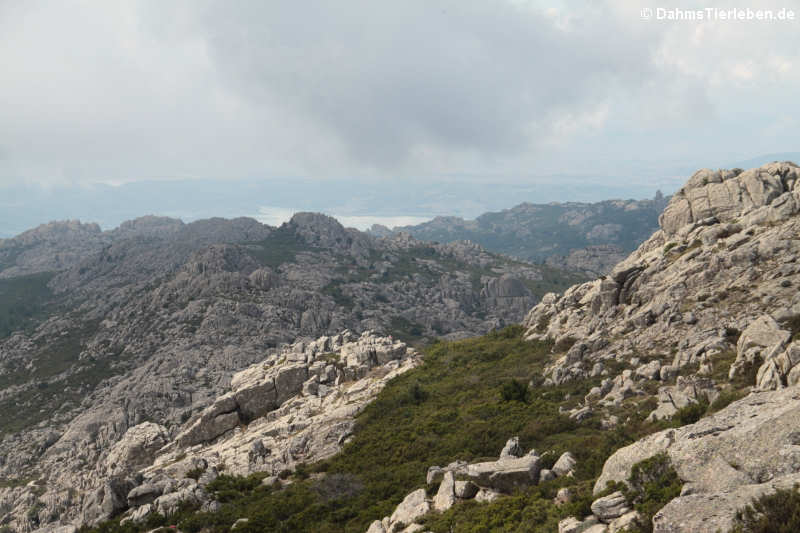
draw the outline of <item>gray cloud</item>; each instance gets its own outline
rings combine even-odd
[[[180,1],[170,2],[0,2],[0,185],[32,180],[50,184],[169,178],[243,178],[305,175],[325,179],[347,176],[415,177],[468,172],[489,181],[498,173],[519,176],[560,171],[620,175],[627,180],[640,161],[710,164],[725,158],[741,159],[760,153],[794,149],[798,141],[797,94],[800,84],[800,23],[671,23],[639,20],[640,4],[623,0],[561,4],[561,8],[543,8],[536,2],[421,1],[377,2]]]
[[[495,156],[515,155],[550,135],[561,113],[590,113],[610,97],[612,87],[641,84],[649,67],[649,50],[655,45],[644,36],[634,36],[618,21],[607,17],[602,25],[588,15],[573,22],[569,30],[559,29],[543,11],[508,4],[464,1],[435,3],[417,0],[397,3],[355,2],[341,3],[305,2],[302,9],[287,3],[239,2],[232,11],[229,5],[212,4],[203,18],[214,58],[226,78],[255,105],[266,101],[308,121],[310,127],[320,127],[345,148],[352,159],[386,170],[427,156],[445,157],[451,152]]]

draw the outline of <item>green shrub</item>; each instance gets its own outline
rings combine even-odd
[[[500,391],[502,400],[505,402],[516,401],[527,403],[530,395],[529,390],[527,385],[515,379],[513,379],[503,384]]]
[[[665,505],[680,494],[683,483],[674,469],[668,455],[663,452],[652,457],[635,464],[632,468],[627,485],[622,488],[623,492],[628,500],[641,515],[634,528],[629,528],[630,533],[652,533],[652,517]]]
[[[735,525],[730,533],[795,533],[800,531],[800,495],[797,484],[793,489],[783,489],[771,494],[765,495],[753,500],[751,504],[738,512],[735,521]]]
[[[748,390],[736,389],[732,387],[725,387],[719,394],[717,398],[713,401],[709,407],[709,413],[718,411],[728,406],[729,404],[742,398],[748,394]]]
[[[206,469],[198,467],[193,469],[189,470],[185,475],[186,478],[190,478],[196,480],[198,480],[203,473],[204,473]]]
[[[708,412],[709,403],[706,396],[701,396],[696,403],[691,403],[677,411],[673,416],[673,420],[677,425],[682,426],[692,424],[700,420]]]

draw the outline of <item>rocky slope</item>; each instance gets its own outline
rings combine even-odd
[[[646,531],[638,521],[649,520],[655,532],[727,531],[734,525],[736,513],[756,496],[794,485],[800,478],[796,424],[800,398],[795,385],[800,381],[800,305],[795,288],[800,279],[796,258],[800,242],[800,167],[790,163],[776,163],[745,171],[700,171],[674,196],[660,218],[661,228],[605,277],[569,288],[563,295],[549,294],[529,312],[524,322],[526,342],[513,340],[513,332],[431,348],[424,363],[407,374],[432,392],[420,389],[417,410],[397,405],[397,399],[378,396],[378,404],[397,412],[383,423],[403,415],[424,436],[406,433],[412,457],[432,457],[423,444],[437,438],[451,455],[428,469],[426,484],[407,478],[402,495],[359,524],[370,533],[497,529],[541,531],[612,533],[625,530]],[[521,432],[521,439],[511,439],[495,461],[460,440],[462,427],[468,443],[488,438],[488,427]],[[371,448],[369,438],[389,438],[379,416],[373,416],[359,447],[344,449],[340,456]],[[480,395],[480,406],[460,395],[458,410],[443,393],[454,396],[465,387]],[[539,443],[544,452],[523,453],[522,440]],[[282,487],[274,496],[261,496],[268,506],[281,502]],[[198,423],[221,415],[211,407]],[[314,530],[315,518],[305,517],[305,530]],[[223,507],[248,516],[246,506]],[[385,472],[403,472],[403,464],[390,467]],[[249,531],[248,523],[237,520],[237,526]],[[387,391],[404,386],[388,382]],[[478,388],[491,378],[492,388]],[[186,520],[196,532],[199,523]],[[509,374],[492,374],[499,367]]]
[[[606,463],[594,491],[604,490],[607,481],[625,481],[635,463],[666,451],[685,485],[681,496],[662,509],[652,521],[656,532],[725,531],[731,527],[735,511],[748,503],[753,496],[796,483],[799,470],[794,430],[800,399],[794,386],[800,381],[800,341],[800,301],[796,288],[800,280],[797,258],[800,247],[800,168],[790,163],[773,163],[753,170],[698,171],[672,199],[659,219],[661,228],[604,278],[570,288],[562,295],[549,295],[526,316],[527,338],[554,340],[556,357],[546,371],[547,382],[554,384],[580,379],[616,362],[631,367],[590,392],[574,413],[610,413],[624,405],[626,399],[658,391],[659,403],[650,418],[669,417],[682,407],[729,392],[736,383],[753,386],[755,393],[694,424],[661,432],[616,452]]]
[[[174,431],[158,423],[145,422],[129,427],[117,441],[106,432],[109,413],[99,408],[86,410],[45,450],[38,462],[44,477],[4,490],[0,502],[5,512],[4,523],[17,532],[43,525],[43,530],[74,529],[74,523],[91,525],[127,510],[127,520],[140,521],[152,513],[170,514],[182,503],[199,502],[212,511],[220,505],[203,490],[221,472],[242,475],[263,471],[274,477],[298,463],[319,460],[335,454],[351,433],[356,416],[389,380],[419,364],[418,354],[403,343],[367,332],[359,336],[346,331],[338,335],[292,345],[233,376],[229,392],[221,396]],[[98,446],[99,435],[108,446]]]
[[[488,524],[479,506],[459,502],[480,499],[493,523],[572,532],[609,533],[632,527],[644,516],[657,532],[727,530],[751,497],[793,485],[800,475],[796,421],[800,400],[800,313],[798,252],[800,248],[800,166],[775,162],[753,170],[698,171],[670,201],[659,218],[660,229],[602,278],[545,296],[524,318],[526,344],[512,331],[470,341],[433,345],[424,363],[401,342],[371,334],[338,333],[390,327],[409,335],[411,316],[423,333],[434,333],[436,316],[452,331],[473,332],[515,316],[542,270],[488,254],[475,245],[426,245],[403,234],[379,240],[341,227],[318,215],[301,215],[261,240],[209,245],[194,251],[169,271],[134,252],[138,245],[110,245],[90,264],[72,267],[51,281],[57,294],[80,294],[76,309],[98,321],[72,366],[55,376],[41,376],[40,348],[86,321],[78,315],[52,318],[28,334],[16,334],[3,343],[9,372],[29,371],[30,381],[3,390],[7,398],[41,394],[55,384],[87,398],[3,439],[3,472],[19,481],[0,490],[6,523],[25,532],[42,525],[92,523],[117,513],[143,531],[148,517],[178,509],[181,500],[208,514],[186,522],[199,532],[202,520],[227,511],[215,532],[237,525],[247,532],[247,506],[224,503],[208,484],[221,472],[269,474],[270,491],[240,491],[231,497],[281,504],[285,489],[300,479],[277,485],[273,477],[302,463],[333,456],[355,428],[351,419],[372,398],[392,415],[384,420],[376,413],[359,447],[346,447],[338,456],[371,449],[387,461],[400,457],[431,459],[426,488],[398,464],[384,470],[404,477],[401,498],[384,498],[367,520],[354,523],[326,515],[326,523],[346,523],[373,531],[451,531],[455,524]],[[653,517],[623,488],[643,461],[663,457],[676,477]],[[98,361],[114,361],[98,388],[68,381]],[[497,429],[506,432],[502,442],[519,431],[520,441],[509,441],[498,459],[486,459],[486,443],[498,438]],[[332,337],[276,348],[283,340],[326,333]],[[115,287],[128,268],[138,271],[135,287]],[[436,439],[447,443],[448,458],[430,452]],[[522,438],[546,451],[523,454]],[[482,402],[462,410],[447,402],[466,404],[478,393]],[[405,426],[400,445],[389,422]],[[397,486],[370,485],[393,495]],[[412,309],[414,314],[393,319],[399,309]],[[314,517],[304,516],[305,530],[313,530]],[[385,451],[384,439],[403,449]],[[394,390],[397,397],[381,397],[380,390]],[[375,503],[363,494],[351,502]],[[111,290],[106,298],[85,299]]]
[[[428,241],[449,242],[466,239],[477,243],[489,250],[536,262],[542,262],[582,272],[591,277],[605,273],[657,229],[657,219],[668,200],[659,193],[653,200],[612,200],[595,203],[565,203],[537,204],[525,203],[500,212],[486,213],[473,220],[466,220],[456,217],[438,217],[421,225],[398,227],[391,230],[376,225],[370,230],[374,235],[384,236],[399,232],[406,232],[419,239]]]
[[[231,384],[232,374],[281,350],[285,343],[348,330],[390,332],[408,340],[473,335],[521,319],[555,271],[490,254],[474,244],[429,245],[404,235],[381,240],[343,227],[328,216],[300,213],[281,228],[271,228],[249,219],[199,221],[188,225],[172,219],[148,217],[127,223],[108,233],[79,223],[51,224],[2,243],[4,283],[39,282],[45,297],[17,331],[0,341],[0,522],[22,532],[57,523],[80,523],[104,516],[119,487],[103,488],[104,473],[97,470],[130,428],[153,421],[159,431],[144,431],[145,442],[172,440]],[[61,257],[62,247],[75,253]],[[47,270],[47,277],[29,276]],[[347,374],[348,380],[364,377]]]

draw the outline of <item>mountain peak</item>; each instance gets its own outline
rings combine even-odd
[[[369,239],[366,235],[356,230],[346,228],[334,218],[325,214],[309,212],[301,212],[295,214],[285,226],[294,230],[296,234],[303,238],[306,244],[316,247],[332,249],[345,249],[349,250],[354,248],[363,249],[367,247]]]
[[[684,187],[674,195],[659,219],[659,224],[667,235],[674,235],[684,226],[705,219],[713,217],[722,222],[731,222],[743,216],[764,208],[759,216],[774,216],[769,211],[789,209],[787,202],[796,209],[798,201],[793,194],[788,194],[795,190],[796,183],[800,177],[800,167],[790,162],[775,162],[745,171],[740,169],[720,170],[701,169],[691,176]]]

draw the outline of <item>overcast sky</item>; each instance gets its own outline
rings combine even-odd
[[[0,0],[0,187],[29,183],[52,185],[187,179],[358,179],[376,182],[467,180],[479,183],[552,181],[552,175],[581,175],[609,186],[662,182],[690,168],[727,164],[766,153],[798,151],[800,133],[800,6],[795,6],[795,21],[657,21],[656,7],[730,7],[730,2],[553,1],[325,1],[74,1]],[[737,7],[780,10],[793,7],[794,1],[738,3]],[[654,8],[651,20],[642,19],[642,6]]]

